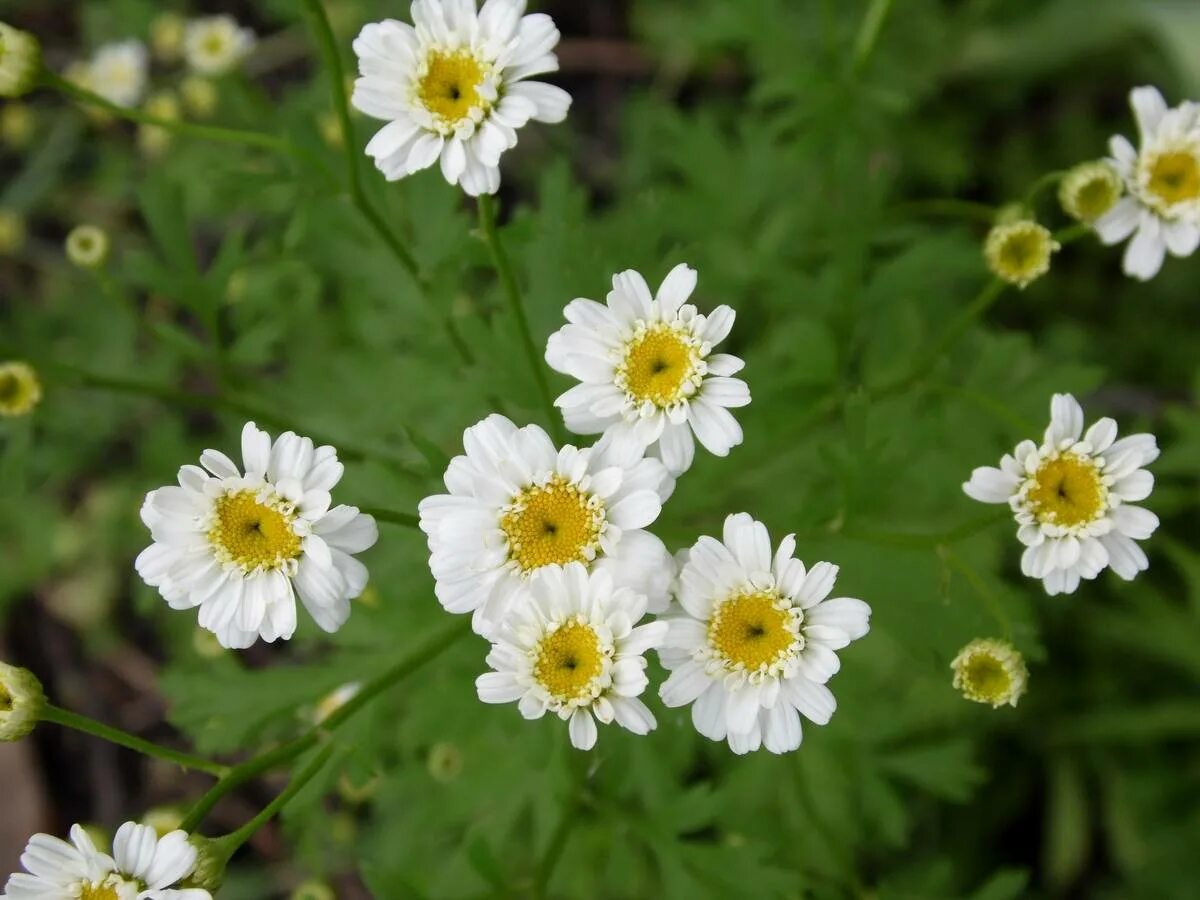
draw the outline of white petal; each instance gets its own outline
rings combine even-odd
[[[1164,259],[1166,247],[1159,220],[1151,215],[1144,215],[1137,232],[1127,246],[1123,261],[1124,271],[1130,276],[1143,281],[1151,280],[1159,271]]]

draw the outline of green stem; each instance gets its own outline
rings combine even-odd
[[[861,73],[865,68],[876,46],[884,23],[892,7],[892,0],[872,0],[861,24],[854,44],[852,70],[855,74]]]
[[[984,531],[1010,518],[1012,514],[1007,510],[998,512],[993,511],[940,533],[926,534],[849,529],[832,532],[830,534],[852,540],[905,548],[924,549],[948,546],[966,539]]]
[[[47,703],[41,714],[42,720],[55,723],[102,739],[137,752],[176,764],[182,767],[223,778],[231,771],[228,767],[199,757],[156,744],[84,716]]]
[[[93,92],[71,82],[49,69],[42,69],[41,84],[80,102],[102,109],[112,115],[144,125],[159,127],[178,134],[212,141],[258,147],[313,164],[322,169],[325,165],[306,151],[286,140],[270,134],[252,131],[197,124],[180,120],[169,120],[150,115],[136,108],[120,106]]]
[[[994,222],[997,211],[994,207],[981,203],[953,198],[935,198],[901,203],[896,210],[908,215],[924,215],[962,218],[990,225]]]
[[[491,195],[483,194],[478,199],[479,221],[483,237],[502,285],[511,310],[517,322],[521,340],[537,385],[544,413],[551,430],[560,444],[565,443],[566,437],[563,431],[562,418],[554,404],[544,369],[542,356],[537,349],[512,267],[498,234],[495,203]]]
[[[994,277],[942,332],[923,356],[921,361],[906,375],[868,393],[875,399],[898,394],[925,378],[935,367],[943,354],[961,335],[973,323],[984,314],[1003,292],[1006,283]]]
[[[1005,639],[1011,639],[1011,623],[999,600],[978,572],[947,545],[943,544],[936,547],[936,552],[965,578],[975,592],[983,601],[989,612],[1003,630]]]
[[[419,528],[421,523],[418,515],[376,507],[360,507],[360,512],[368,514],[380,521],[412,528]]]
[[[321,0],[304,0],[329,76],[331,95],[343,139],[342,143],[346,165],[346,182],[353,204],[415,282],[421,295],[429,303],[429,286],[416,259],[391,229],[383,217],[367,199],[355,148],[356,141],[345,91],[345,76],[335,37]],[[474,362],[473,355],[458,331],[452,319],[440,310],[434,309],[449,339],[464,363],[471,366]]]
[[[251,820],[234,832],[219,840],[230,856],[247,841],[267,822],[281,811],[327,764],[335,748],[331,745],[326,747],[311,760],[305,768],[292,778],[287,787]]]
[[[458,618],[436,632],[394,665],[365,684],[356,695],[321,723],[295,739],[252,758],[228,771],[189,811],[179,828],[189,832],[194,831],[220,799],[239,786],[296,758],[316,745],[322,734],[331,733],[381,693],[437,656],[461,637],[469,633],[469,620]]]
[[[1031,212],[1035,211],[1035,204],[1041,193],[1048,188],[1056,186],[1067,173],[1063,171],[1053,171],[1043,175],[1036,180],[1027,192],[1022,204]]]

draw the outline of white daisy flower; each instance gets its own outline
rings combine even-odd
[[[491,194],[499,190],[499,157],[517,144],[517,130],[531,120],[554,124],[564,119],[571,102],[570,94],[555,86],[527,79],[559,69],[553,50],[561,37],[551,18],[544,14],[523,15],[526,0],[487,0],[477,12],[474,0],[416,0],[411,7],[413,26],[392,19],[366,25],[353,44],[360,68],[351,103],[365,114],[388,122],[370,141],[365,149],[389,181],[423,170],[440,159],[442,173],[450,184],[460,184],[469,195]]]
[[[697,283],[697,271],[682,263],[671,270],[653,297],[643,276],[631,269],[616,275],[605,305],[586,299],[575,299],[563,310],[568,323],[549,338],[545,359],[551,367],[582,382],[556,399],[569,429],[580,434],[608,433],[614,441],[649,449],[676,476],[692,466],[696,438],[712,454],[723,457],[743,440],[742,429],[728,409],[748,405],[751,397],[745,381],[731,377],[742,369],[745,363],[736,356],[711,352],[730,332],[736,315],[728,305],[717,306],[708,316],[699,314],[695,306],[686,303]]]
[[[192,872],[197,854],[184,831],[176,830],[160,838],[152,827],[127,821],[116,833],[112,855],[100,853],[81,825],[74,825],[70,831],[71,843],[46,834],[36,834],[31,837],[20,860],[26,872],[10,875],[3,894],[11,900],[212,900],[208,890],[175,888],[177,884]]]
[[[143,99],[148,80],[148,53],[146,47],[136,38],[124,41],[105,45],[97,50],[90,61],[77,71],[83,86],[117,106],[134,107]]]
[[[1157,458],[1160,453],[1152,434],[1136,434],[1117,440],[1117,423],[1111,418],[1101,418],[1084,433],[1084,413],[1074,396],[1056,393],[1051,401],[1051,420],[1040,446],[1027,439],[1002,458],[1000,467],[977,467],[963,489],[969,497],[987,503],[1008,503],[1019,526],[1017,537],[1026,547],[1020,565],[1025,576],[1041,579],[1049,595],[1075,592],[1081,578],[1093,579],[1107,566],[1128,581],[1149,566],[1146,555],[1135,541],[1147,539],[1159,525],[1157,515],[1133,503],[1149,497],[1155,481],[1144,467]]]
[[[323,630],[334,632],[348,619],[351,599],[359,595],[367,583],[367,568],[352,556],[373,546],[378,535],[375,519],[348,505],[331,506],[330,491],[342,477],[343,469],[332,446],[314,447],[312,440],[287,431],[272,443],[270,435],[249,422],[242,431],[242,452],[245,474],[222,452],[207,449],[199,458],[203,468],[187,464],[179,471],[178,484],[150,491],[142,508],[142,519],[151,531],[154,543],[140,554],[135,564],[139,574],[176,609],[199,607],[199,625],[213,632],[224,647],[240,649],[250,646],[259,636],[267,642],[291,638],[297,626],[295,594]]]
[[[427,533],[438,600],[451,613],[474,612],[474,630],[486,636],[503,620],[517,591],[531,574],[546,566],[579,562],[591,569],[608,570],[619,587],[630,587],[647,594],[651,609],[665,609],[675,568],[663,542],[644,529],[656,520],[675,483],[660,462],[604,442],[585,450],[568,445],[557,450],[546,432],[535,424],[520,429],[504,416],[492,415],[464,432],[465,454],[452,459],[444,478],[449,493],[425,498],[420,505],[420,526]]]
[[[1158,89],[1146,86],[1134,89],[1129,97],[1140,131],[1140,149],[1136,150],[1124,136],[1114,136],[1110,141],[1111,163],[1124,181],[1127,194],[1093,225],[1104,244],[1117,244],[1132,235],[1124,256],[1124,272],[1140,280],[1151,280],[1161,267],[1166,251],[1177,257],[1190,256],[1200,243],[1200,105],[1189,101],[1169,110]]]
[[[255,36],[252,29],[241,27],[233,17],[228,15],[216,15],[191,20],[185,26],[183,38],[183,50],[185,59],[190,69],[202,75],[213,77],[225,74],[236,68],[251,51],[255,43]]]
[[[764,747],[773,754],[796,750],[802,739],[800,713],[818,725],[829,722],[837,703],[825,683],[841,668],[836,651],[868,633],[870,609],[862,600],[846,597],[826,599],[833,587],[839,567],[820,561],[809,570],[795,557],[795,535],[786,535],[773,556],[767,528],[743,512],[725,518],[723,542],[704,535],[687,553],[678,584],[679,614],[668,618],[669,630],[659,656],[671,675],[659,690],[663,702],[671,708],[691,704],[695,729],[712,740],[727,740],[733,752],[741,754]]]
[[[564,566],[546,566],[529,578],[526,596],[505,620],[486,660],[494,671],[480,676],[476,683],[480,700],[489,703],[519,702],[520,713],[527,719],[539,719],[549,710],[568,722],[571,744],[582,751],[593,748],[597,738],[596,722],[617,724],[641,736],[657,725],[654,716],[639,698],[648,685],[644,652],[661,644],[668,627],[663,621],[637,625],[647,611],[647,597],[628,588],[615,588],[609,571],[590,571],[577,561]]]

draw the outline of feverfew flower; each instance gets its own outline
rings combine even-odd
[[[168,11],[158,14],[150,24],[150,44],[156,58],[167,63],[175,62],[182,56],[186,24],[183,17],[175,12]]]
[[[674,708],[691,703],[695,729],[712,740],[726,740],[738,755],[764,747],[773,754],[796,750],[802,739],[800,713],[818,725],[828,723],[837,705],[826,683],[841,667],[836,651],[868,633],[870,609],[862,600],[845,597],[829,599],[839,567],[823,561],[808,569],[794,556],[795,538],[787,534],[773,556],[767,528],[743,512],[725,518],[723,542],[704,535],[686,554],[678,584],[679,614],[668,618],[669,630],[659,656],[671,675],[659,690],[663,703]]]
[[[103,265],[107,259],[110,245],[107,232],[94,225],[85,224],[74,227],[66,238],[65,245],[66,254],[70,262],[82,268],[97,268]]]
[[[1064,211],[1074,219],[1089,224],[1093,223],[1113,208],[1122,195],[1124,188],[1120,175],[1108,161],[1101,160],[1082,163],[1075,166],[1064,176],[1059,188],[1059,199]]]
[[[70,77],[87,89],[120,107],[134,107],[140,102],[145,92],[148,78],[148,52],[139,40],[131,39],[126,41],[104,45],[97,50],[90,61],[81,67],[74,67]]]
[[[20,859],[27,873],[11,874],[5,888],[6,896],[15,900],[41,900],[77,898],[81,900],[211,900],[210,892],[199,889],[181,889],[174,887],[190,873],[196,863],[196,853],[185,832],[177,830],[159,838],[152,827],[127,821],[116,833],[112,857],[100,852],[81,825],[74,825],[70,831],[71,844],[46,834],[34,834]]]
[[[41,50],[37,39],[31,35],[0,22],[0,97],[15,98],[23,96],[34,88],[41,63]]]
[[[1092,579],[1109,566],[1123,579],[1130,580],[1148,567],[1147,557],[1136,541],[1148,538],[1158,526],[1157,515],[1133,503],[1149,497],[1155,480],[1144,468],[1160,455],[1154,436],[1140,433],[1117,440],[1117,424],[1110,418],[1101,418],[1083,434],[1084,414],[1078,402],[1069,394],[1055,394],[1051,403],[1051,420],[1040,446],[1027,439],[1001,460],[1000,467],[977,467],[963,488],[969,497],[987,503],[1008,503],[1018,524],[1017,538],[1026,546],[1021,563],[1023,574],[1042,580],[1048,594],[1074,593],[1081,578]]]
[[[494,194],[500,185],[499,161],[502,154],[517,144],[517,130],[531,120],[554,124],[564,119],[572,99],[563,89],[528,78],[558,70],[558,60],[552,51],[561,36],[550,17],[544,14],[523,15],[526,0],[487,0],[477,13],[474,0],[416,0],[411,7],[413,26],[392,19],[366,25],[353,44],[362,76],[356,81],[351,102],[364,114],[389,122],[367,143],[366,152],[389,181],[423,170],[440,159],[442,173],[450,184],[459,184],[469,195]]]
[[[723,456],[743,441],[742,429],[728,409],[746,406],[751,400],[746,382],[732,377],[745,366],[737,356],[711,352],[730,332],[736,315],[728,305],[717,306],[708,316],[699,314],[695,306],[686,303],[697,285],[697,271],[680,263],[667,276],[653,297],[643,276],[631,269],[616,275],[605,305],[586,299],[575,299],[563,310],[568,323],[549,338],[545,358],[551,367],[582,382],[556,399],[569,429],[580,434],[606,433],[615,443],[650,449],[675,476],[687,470],[693,462],[696,438],[712,454]]]
[[[592,749],[597,739],[596,719],[607,725],[613,721],[636,734],[646,734],[656,726],[655,717],[639,698],[647,686],[645,651],[660,645],[668,628],[663,621],[637,625],[648,609],[645,596],[627,588],[616,588],[608,571],[588,571],[582,563],[574,562],[564,566],[546,566],[533,575],[527,585],[528,593],[504,621],[486,661],[495,670],[476,679],[480,700],[489,703],[519,702],[520,713],[527,719],[538,719],[549,710],[568,722],[571,744],[580,750]]]
[[[189,67],[199,74],[212,77],[226,74],[239,66],[254,46],[255,36],[252,30],[239,26],[235,19],[227,14],[196,19],[188,22],[185,28],[183,40],[184,57]]]
[[[1101,241],[1112,246],[1133,235],[1126,249],[1123,265],[1125,273],[1142,281],[1152,279],[1160,269],[1166,252],[1178,257],[1190,256],[1200,243],[1200,105],[1188,102],[1169,110],[1161,94],[1153,87],[1136,87],[1129,97],[1140,131],[1140,147],[1137,151],[1124,136],[1114,136],[1110,141],[1111,163],[1123,179],[1127,193],[1094,226]]]
[[[984,246],[984,256],[990,270],[999,278],[1022,289],[1049,271],[1052,254],[1061,248],[1046,228],[1031,220],[1020,220],[995,225],[988,234]]]
[[[24,362],[16,361],[0,362],[0,417],[15,417],[29,414],[40,401],[42,396],[41,385],[33,368]]]
[[[474,630],[488,637],[507,615],[515,594],[532,574],[546,566],[579,562],[591,569],[608,570],[618,587],[631,587],[647,595],[652,610],[664,610],[674,570],[671,556],[658,538],[643,529],[656,520],[675,483],[660,462],[603,441],[583,451],[569,445],[557,450],[546,432],[534,424],[520,429],[504,416],[492,415],[464,432],[465,455],[455,457],[444,474],[448,494],[427,497],[420,503],[420,525],[428,537],[431,568],[439,601],[451,613],[474,612]]]
[[[45,706],[45,697],[41,683],[29,670],[11,665],[0,661],[0,742],[12,742],[25,737],[34,729]]]
[[[199,607],[199,625],[213,632],[225,647],[243,649],[260,637],[267,642],[292,637],[297,624],[295,594],[323,630],[333,633],[350,615],[350,600],[360,594],[367,582],[367,569],[351,555],[371,548],[378,536],[375,520],[352,506],[331,506],[330,490],[340,481],[344,470],[332,446],[314,447],[312,440],[287,431],[274,441],[250,421],[242,431],[242,452],[245,474],[224,453],[208,449],[199,457],[203,468],[187,464],[179,470],[178,483],[148,493],[141,515],[155,542],[140,554],[135,563],[138,573],[176,609]]]
[[[1015,707],[1026,688],[1028,675],[1023,656],[1008,642],[995,639],[976,639],[963,647],[950,665],[954,673],[953,686],[962,692],[965,698],[975,702],[988,703],[995,709],[1006,704]]]

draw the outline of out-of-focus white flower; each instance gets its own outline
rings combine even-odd
[[[218,15],[191,20],[187,23],[184,36],[184,55],[189,68],[203,76],[219,76],[228,73],[240,65],[255,44],[255,36],[252,30],[240,26],[234,18],[228,15]]]

